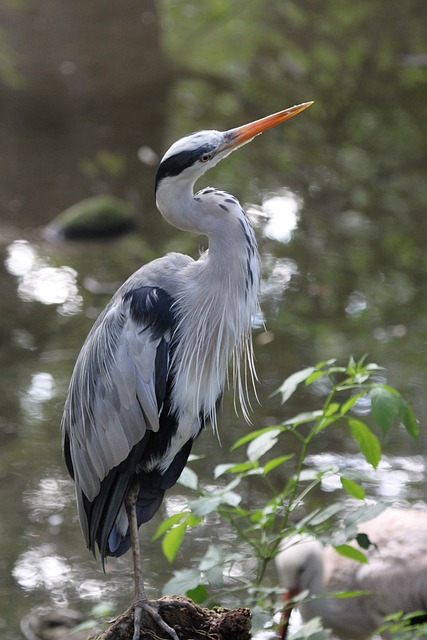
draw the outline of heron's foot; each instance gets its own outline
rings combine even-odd
[[[175,630],[164,620],[159,612],[160,609],[167,606],[177,606],[187,608],[196,611],[196,607],[192,604],[190,602],[176,599],[153,600],[149,600],[141,595],[136,597],[133,604],[134,606],[134,631],[133,640],[140,640],[141,618],[143,610],[155,621],[155,623],[163,630],[174,640],[180,640]]]

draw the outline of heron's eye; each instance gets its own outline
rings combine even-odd
[[[213,155],[212,153],[204,153],[200,158],[200,162],[205,163],[212,159]]]

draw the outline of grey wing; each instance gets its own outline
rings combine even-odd
[[[71,379],[62,422],[64,453],[69,472],[75,480],[80,520],[88,546],[93,549],[95,538],[99,539],[99,528],[107,521],[110,529],[118,513],[131,480],[146,446],[149,433],[159,431],[159,416],[164,398],[169,367],[169,348],[173,322],[172,299],[164,290],[154,287],[139,287],[115,296],[95,324],[80,353]],[[122,466],[124,473],[116,473]]]

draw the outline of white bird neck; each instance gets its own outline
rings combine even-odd
[[[190,263],[186,269],[186,277],[181,279],[176,292],[177,308],[181,318],[178,329],[180,337],[176,351],[177,379],[182,378],[183,383],[178,385],[180,397],[177,406],[190,408],[190,415],[201,413],[209,416],[215,429],[216,425],[215,406],[226,380],[228,362],[233,359],[232,378],[244,415],[248,415],[245,373],[241,374],[240,367],[241,358],[245,354],[247,363],[244,367],[251,377],[255,378],[251,337],[251,319],[258,309],[258,294],[260,270],[256,242],[251,228],[238,202],[234,197],[213,188],[204,189],[193,195],[192,182],[172,179],[174,183],[160,183],[157,192],[157,205],[164,218],[173,225],[183,230],[206,235],[209,240],[209,248],[196,262]]]
[[[161,182],[157,191],[157,206],[163,217],[172,225],[179,229],[193,233],[206,235],[209,240],[209,250],[206,256],[209,266],[206,265],[209,272],[219,275],[227,272],[227,278],[235,279],[241,279],[241,268],[247,273],[250,269],[257,286],[259,278],[259,261],[256,241],[251,227],[237,199],[222,191],[210,187],[193,194],[193,181],[180,179],[174,177]]]
[[[204,218],[200,214],[200,209],[194,199],[193,188],[194,180],[185,180],[181,177],[172,176],[162,180],[158,186],[156,193],[156,203],[159,210],[163,217],[169,224],[181,230],[196,233],[207,234],[208,230],[206,227]]]

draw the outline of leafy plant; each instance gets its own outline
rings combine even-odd
[[[214,512],[220,514],[234,530],[240,543],[237,551],[227,554],[221,546],[212,544],[194,568],[177,571],[165,587],[165,592],[186,594],[200,603],[208,600],[209,588],[230,590],[245,588],[251,601],[253,616],[261,624],[267,615],[261,615],[275,590],[264,585],[266,568],[277,552],[282,538],[297,533],[307,533],[328,538],[339,553],[366,563],[363,549],[370,543],[357,533],[357,523],[376,517],[386,506],[380,503],[367,505],[365,488],[359,480],[334,468],[313,469],[306,462],[312,440],[327,429],[342,427],[351,436],[366,461],[376,470],[382,454],[380,439],[366,419],[369,413],[383,435],[387,434],[394,424],[402,424],[412,437],[418,438],[418,426],[412,409],[398,391],[384,382],[384,376],[379,365],[351,358],[346,366],[339,366],[333,359],[298,371],[287,378],[278,390],[284,404],[299,388],[323,391],[323,403],[319,409],[297,414],[279,424],[252,431],[234,443],[232,450],[237,452],[245,447],[246,454],[242,460],[216,466],[215,481],[226,477],[228,481],[213,488],[202,488],[194,471],[187,467],[179,481],[197,492],[197,497],[189,501],[187,509],[166,519],[158,528],[155,537],[162,537],[163,552],[170,561],[174,559],[188,529],[198,525]],[[309,508],[309,495],[330,472],[339,474],[344,496],[357,501],[363,501],[363,505],[344,517],[343,522],[331,532],[332,519],[349,506],[343,501],[324,507]],[[270,495],[264,504],[244,504],[244,483],[250,479],[262,483]],[[255,563],[256,567],[242,572],[238,580],[230,577],[234,566]],[[359,549],[347,543],[355,537],[359,543]],[[226,584],[223,577],[228,573]],[[283,484],[278,486],[278,477]]]
[[[425,612],[423,611],[406,614],[401,611],[399,611],[391,615],[386,616],[384,623],[378,630],[379,634],[385,631],[392,636],[393,640],[413,640],[416,638],[426,638]]]

